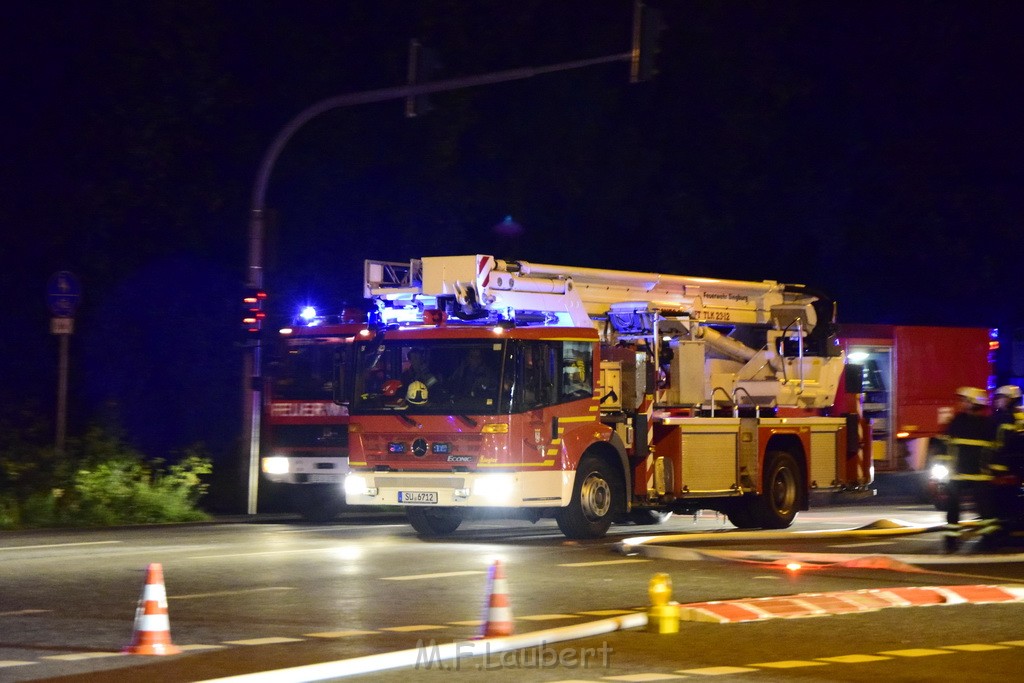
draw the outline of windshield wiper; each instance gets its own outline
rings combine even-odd
[[[407,415],[403,413],[395,411],[395,415],[398,417],[409,426],[420,427],[419,423]]]
[[[478,426],[478,422],[470,417],[466,415],[459,414],[455,416],[463,421],[469,426],[474,428]]]
[[[409,426],[420,427],[419,423],[397,408],[389,406],[384,406],[383,409],[392,412],[397,417],[398,417]]]

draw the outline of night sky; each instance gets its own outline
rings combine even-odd
[[[330,111],[309,122],[288,142],[269,179],[265,283],[279,319],[303,302],[333,303],[359,298],[363,258],[403,260],[422,255],[484,253],[549,263],[809,284],[836,297],[841,322],[998,326],[1024,326],[1020,273],[1024,244],[1024,133],[1020,76],[1024,68],[1024,3],[983,1],[821,2],[650,2],[664,11],[666,26],[655,80],[631,85],[623,62],[430,96],[433,112],[408,120],[401,100]],[[0,272],[5,283],[0,332],[0,395],[4,412],[28,407],[50,415],[55,394],[57,341],[49,332],[45,288],[52,272],[69,269],[81,279],[84,294],[71,341],[72,423],[118,425],[139,446],[156,455],[201,440],[226,453],[240,433],[239,293],[246,278],[249,200],[262,155],[289,119],[326,97],[403,85],[410,38],[437,50],[446,79],[628,52],[631,30],[632,0],[222,1],[180,0],[68,2],[16,0],[3,4],[1,77],[5,116],[0,157]],[[496,227],[508,215],[522,230],[513,236]]]

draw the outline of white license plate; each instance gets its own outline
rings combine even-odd
[[[438,492],[398,491],[398,502],[406,504],[438,504]]]

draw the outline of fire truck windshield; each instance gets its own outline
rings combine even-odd
[[[594,342],[557,340],[429,339],[356,342],[355,353],[355,388],[351,406],[351,414],[376,414],[398,411],[423,414],[452,415],[487,415],[521,412],[568,401],[592,398],[594,386],[592,368]]]
[[[268,370],[272,385],[272,398],[280,400],[318,400],[329,401],[333,399],[335,394],[335,384],[334,377],[337,360],[336,356],[341,352],[344,345],[337,342],[331,343],[327,340],[292,338],[282,344],[271,361]]]
[[[417,340],[413,342],[386,341],[381,345],[374,343],[359,343],[356,350],[355,389],[352,407],[353,412],[372,413],[398,410],[438,414],[466,413],[473,414],[496,414],[501,403],[499,390],[505,347],[504,341]]]

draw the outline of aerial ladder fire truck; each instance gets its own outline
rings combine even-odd
[[[369,338],[355,340],[350,417],[350,472],[344,483],[349,504],[401,506],[421,537],[453,533],[463,520],[482,512],[532,519],[554,516],[562,533],[571,538],[601,538],[613,522],[657,523],[672,513],[717,510],[740,528],[785,528],[808,506],[812,491],[864,491],[872,479],[870,456],[863,449],[862,419],[853,401],[835,400],[844,380],[845,357],[835,338],[834,303],[804,286],[562,266],[469,255],[419,258],[406,263],[366,261],[364,295],[372,302]]]

